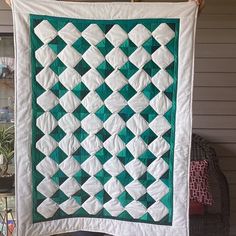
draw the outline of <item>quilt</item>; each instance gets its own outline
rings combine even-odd
[[[26,0],[14,0],[13,5],[16,63],[16,157],[17,236],[42,236],[82,230],[86,231],[101,232],[117,236],[171,236],[188,236],[188,179],[192,121],[192,96],[194,61],[194,50],[197,9],[195,2],[177,3],[95,3],[57,2],[53,0],[30,1]]]

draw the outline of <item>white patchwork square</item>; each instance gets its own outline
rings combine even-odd
[[[120,26],[116,24],[116,25],[113,26],[106,35],[106,38],[116,47],[120,46],[128,37],[128,35]]]
[[[153,36],[160,44],[165,45],[172,39],[175,37],[175,32],[165,23],[163,23],[159,25],[152,33]]]
[[[131,130],[133,134],[137,135],[141,135],[147,128],[148,130],[149,125],[147,121],[139,114],[135,114],[126,122],[126,126]]]
[[[95,154],[98,150],[102,148],[102,144],[100,140],[98,139],[96,135],[89,135],[81,144],[81,145],[86,151],[92,155]]]
[[[140,46],[151,37],[151,33],[145,26],[141,24],[137,24],[129,33],[129,38],[133,41],[135,45],[139,47]]]
[[[108,172],[110,175],[115,176],[119,175],[124,169],[123,165],[122,164],[117,157],[114,156],[108,160],[103,166],[104,170]]]
[[[149,125],[152,130],[153,130],[156,135],[161,136],[168,131],[171,127],[170,123],[167,120],[164,116],[160,115],[161,116],[157,116]]]
[[[95,113],[103,104],[103,102],[99,96],[95,91],[90,91],[82,101],[83,106],[91,113]]]
[[[50,178],[46,178],[42,180],[37,187],[37,191],[44,195],[44,196],[49,198],[54,195],[54,194],[59,188]]]
[[[105,38],[105,36],[103,32],[99,27],[97,24],[91,24],[82,32],[82,36],[92,45],[96,45]]]
[[[104,81],[104,80],[100,74],[96,69],[90,69],[87,73],[82,76],[82,80],[83,82],[89,90],[96,90]]]
[[[119,90],[128,83],[127,79],[124,76],[119,70],[114,70],[105,80],[106,84],[114,91],[118,91]]]
[[[172,77],[164,70],[161,70],[151,79],[153,84],[161,91],[164,91],[174,82]]]
[[[122,184],[114,177],[112,177],[104,186],[105,191],[113,198],[116,198],[125,190]]]
[[[41,107],[42,107],[44,111],[49,111],[58,104],[58,98],[49,90],[46,91],[37,98],[37,104]]]
[[[35,53],[35,57],[38,61],[43,67],[47,67],[50,66],[57,57],[57,56],[53,51],[48,45],[43,45],[43,46],[36,50]]]
[[[43,216],[43,217],[47,219],[53,216],[55,213],[59,208],[58,204],[53,201],[52,199],[48,198],[46,198],[37,208],[37,212]]]
[[[71,215],[75,213],[80,207],[80,206],[73,198],[69,198],[69,199],[59,205],[60,209],[63,210],[66,214]]]
[[[165,46],[162,46],[156,50],[152,55],[152,59],[160,68],[164,69],[168,67],[174,60],[174,56],[173,55]]]
[[[80,104],[81,103],[79,99],[72,91],[68,91],[65,95],[61,97],[59,101],[61,106],[63,107],[66,112],[71,113],[77,108]]]
[[[71,156],[70,156],[64,160],[60,165],[60,170],[62,170],[68,177],[72,177],[78,172],[81,170],[81,167],[79,163]]]
[[[137,201],[132,201],[132,202],[128,204],[125,208],[125,209],[134,219],[138,219],[146,213],[146,207],[145,209],[144,205]]]
[[[58,122],[58,124],[62,129],[65,133],[72,133],[80,127],[80,122],[72,113],[68,113],[64,115]]]
[[[117,154],[122,150],[126,147],[125,146],[124,142],[120,139],[118,135],[114,134],[116,135],[113,135],[106,140],[103,144],[103,145],[112,155],[116,155]]]
[[[120,131],[125,127],[125,123],[123,119],[117,114],[115,114],[117,113],[113,114],[105,121],[103,125],[104,125],[104,127],[109,133],[113,135],[114,134],[116,134]]]
[[[145,71],[141,69],[142,70],[140,70],[133,75],[129,80],[129,84],[138,92],[140,92],[151,82],[151,78],[150,77]]]
[[[169,143],[165,141],[166,140],[161,137],[159,137],[155,139],[149,146],[150,147],[148,147],[151,152],[158,158],[160,157],[170,149],[170,147]]]
[[[58,77],[57,76],[49,67],[46,67],[40,71],[36,76],[36,80],[44,89],[48,90],[52,88],[58,81]]]
[[[59,147],[69,156],[71,156],[80,146],[80,144],[76,137],[71,133],[67,134],[59,143]]]
[[[82,56],[76,49],[75,50],[72,46],[68,45],[58,54],[58,57],[66,66],[70,68],[74,68],[79,62],[82,58]]]
[[[51,177],[57,172],[59,168],[57,163],[50,158],[51,157],[46,156],[43,160],[39,162],[40,163],[36,166],[36,170],[44,176],[49,178],[50,177]]]
[[[134,200],[137,200],[146,193],[146,189],[138,180],[134,180],[125,187],[126,190],[131,196]]]
[[[136,137],[131,140],[127,145],[127,147],[131,153],[135,158],[137,158],[142,155],[147,148],[147,146],[143,141],[141,138],[136,136]]]
[[[87,160],[83,162],[81,166],[83,170],[85,170],[89,175],[93,176],[97,174],[103,167],[99,160],[94,156],[92,156],[87,159]]]
[[[103,189],[103,185],[94,177],[91,177],[80,187],[91,196],[94,196],[95,195]]]
[[[81,37],[81,32],[79,31],[78,30],[73,24],[69,22],[69,23],[64,26],[59,32],[58,30],[58,34],[67,44],[71,45]]]
[[[168,185],[167,187],[161,180],[158,180],[156,181],[147,188],[147,193],[156,201],[162,200],[160,199],[163,198],[169,191]],[[158,192],[157,190],[158,188]]]
[[[105,203],[103,207],[114,217],[116,217],[121,214],[124,210],[123,206],[120,203],[117,199],[111,199],[111,200],[106,203]]]
[[[130,61],[138,68],[142,68],[147,62],[151,60],[151,56],[150,55],[143,47],[139,47],[138,49],[134,51],[129,58],[129,62]]]
[[[75,69],[71,68],[66,68],[59,76],[59,80],[64,87],[69,90],[71,90],[78,85],[81,81],[81,76]]]
[[[54,130],[57,125],[57,121],[50,112],[46,112],[41,115],[41,116],[37,118],[36,123],[37,127],[42,131],[43,131],[44,134],[49,134]]]
[[[158,180],[169,168],[168,164],[161,158],[154,160],[149,166],[148,165],[147,171],[154,177]]]
[[[128,101],[128,105],[137,113],[139,113],[145,109],[149,104],[149,101],[143,93],[139,92],[137,93]]]
[[[160,115],[163,115],[171,108],[172,104],[172,103],[166,95],[162,92],[158,93],[150,102],[150,104],[155,111]]]
[[[96,134],[101,128],[102,130],[103,125],[102,121],[94,114],[89,114],[88,116],[84,118],[81,122],[81,126],[83,130],[84,130],[88,133],[91,134]]]
[[[101,203],[94,197],[91,197],[89,198],[84,202],[82,206],[90,215],[94,215],[98,213],[103,207]]]
[[[126,170],[130,175],[133,179],[137,179],[141,177],[147,170],[147,168],[142,162],[137,159],[134,159],[131,161],[125,166]]]
[[[46,134],[47,135],[44,135],[41,139],[36,142],[36,148],[40,151],[47,156],[51,156],[50,155],[55,148],[57,147],[57,143],[51,136]]]
[[[127,56],[123,53],[121,49],[117,48],[115,48],[111,50],[106,56],[106,61],[108,61],[108,62],[114,69],[118,69],[122,67],[128,60]]]
[[[159,201],[157,202],[156,202],[148,208],[148,212],[155,221],[159,221],[165,217],[168,213],[169,212],[167,208],[164,204]]]
[[[57,31],[55,29],[47,20],[44,20],[38,24],[34,29],[34,32],[44,44],[46,44],[53,40],[57,35]]]
[[[73,178],[69,178],[65,181],[64,181],[62,185],[60,185],[60,190],[62,191],[69,197],[73,196],[76,192],[78,192],[81,188],[78,182],[72,177]]]
[[[90,48],[86,50],[86,51],[83,55],[83,59],[88,63],[90,67],[95,68],[97,68],[105,59],[104,57],[96,47],[92,46],[90,46]]]
[[[104,102],[107,108],[113,113],[117,112],[117,113],[123,108],[127,105],[127,101],[123,98],[123,96],[118,93],[120,92],[115,92],[109,96]]]

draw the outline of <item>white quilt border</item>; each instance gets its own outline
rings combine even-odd
[[[171,235],[180,236],[188,236],[188,200],[189,196],[188,189],[188,178],[190,151],[192,128],[192,105],[194,58],[194,48],[196,28],[197,10],[196,2],[176,3],[81,3],[56,2],[57,8],[54,7],[56,1],[50,0],[33,1],[25,0],[13,0],[13,10],[15,41],[16,69],[17,73],[15,78],[16,98],[16,165],[16,191],[17,213],[17,229],[16,234],[19,236],[33,236],[31,235],[44,236],[59,233],[76,231],[80,230],[102,232],[118,236],[167,236]],[[125,19],[148,18],[176,18],[180,19],[178,85],[176,119],[176,128],[174,166],[174,201],[173,226],[168,226],[113,220],[109,219],[83,218],[72,218],[38,223],[32,224],[31,165],[31,103],[31,85],[30,80],[31,76],[30,59],[29,16],[29,14],[39,14],[44,15],[88,19]]]

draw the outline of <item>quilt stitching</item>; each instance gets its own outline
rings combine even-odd
[[[102,20],[83,20],[53,17],[31,15],[32,83],[33,120],[32,124],[33,134],[32,150],[33,174],[33,222],[70,217],[88,217],[107,218],[148,223],[172,225],[173,166],[176,98],[178,67],[178,40],[179,20],[175,19]]]

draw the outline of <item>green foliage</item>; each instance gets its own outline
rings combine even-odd
[[[0,131],[0,155],[2,155],[3,159],[3,165],[0,166],[0,176],[3,176],[9,174],[7,173],[9,165],[14,156],[14,127],[12,126],[8,128],[1,128]]]

